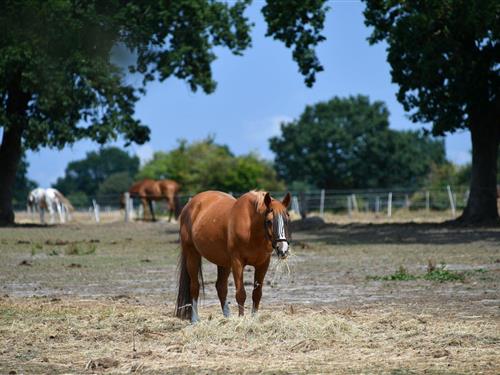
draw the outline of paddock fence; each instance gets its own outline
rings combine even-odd
[[[322,189],[305,191],[291,191],[292,199],[290,210],[294,213],[304,218],[308,215],[316,215],[323,216],[327,214],[344,215],[351,217],[361,213],[373,213],[379,217],[384,216],[390,218],[398,212],[404,210],[409,218],[414,214],[425,212],[438,212],[453,219],[464,208],[467,202],[469,192],[466,187],[452,187],[448,185],[439,189],[416,189],[408,188],[374,189],[326,190]],[[128,193],[124,193],[125,199],[121,199],[120,195],[99,195],[82,204],[73,203],[76,215],[95,222],[108,221],[132,221],[151,217],[148,209],[144,210],[139,198],[131,198]],[[155,213],[160,217],[169,214],[165,199],[160,199],[152,202]],[[181,194],[178,199],[182,208],[194,194]],[[276,198],[281,198],[287,193],[282,191],[275,191],[270,194]],[[27,209],[21,205],[17,205],[15,210],[20,211]],[[227,192],[237,197],[244,193]],[[32,213],[31,218],[36,220]]]

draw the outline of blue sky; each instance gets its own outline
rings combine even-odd
[[[252,34],[254,46],[246,51],[243,57],[235,56],[221,49],[217,50],[218,59],[213,65],[214,77],[218,84],[215,94],[192,93],[186,83],[175,79],[170,79],[162,83],[156,82],[148,86],[147,93],[136,105],[136,116],[151,128],[151,141],[143,146],[131,145],[127,150],[140,156],[142,161],[151,157],[154,151],[169,150],[176,146],[178,139],[197,140],[214,134],[217,142],[228,144],[233,153],[240,154],[256,151],[269,160],[274,157],[268,146],[268,138],[279,133],[279,123],[298,117],[306,105],[327,100],[334,96],[368,95],[372,101],[383,100],[391,112],[390,121],[393,129],[417,129],[424,125],[413,124],[408,120],[402,107],[394,98],[398,87],[391,83],[390,67],[386,61],[385,45],[370,46],[366,39],[371,31],[364,25],[362,13],[364,6],[360,1],[335,1],[331,3],[332,9],[327,16],[324,33],[327,38],[316,51],[326,71],[318,74],[316,83],[312,89],[306,87],[289,50],[280,43],[264,37],[266,26],[260,12],[263,2],[255,0],[247,14],[255,24]],[[28,152],[29,176],[43,186],[48,186],[63,174],[68,162],[83,158],[88,151],[98,149],[97,145],[88,141],[81,141],[60,151],[45,149],[35,153]],[[470,137],[468,132],[460,132],[446,137],[447,156],[451,160],[460,164],[470,161]]]

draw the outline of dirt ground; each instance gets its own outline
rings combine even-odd
[[[260,314],[254,317],[222,319],[215,291],[216,267],[204,262],[206,296],[200,307],[202,322],[194,326],[172,317],[176,288],[176,266],[179,250],[177,225],[168,223],[76,222],[65,225],[40,226],[26,223],[13,228],[0,228],[0,373],[267,373],[383,373],[402,374],[425,373],[500,373],[500,228],[458,228],[445,223],[430,223],[430,218],[404,223],[377,217],[370,223],[363,217],[344,220],[329,216],[330,223],[324,224],[316,220],[294,226],[292,247],[295,254],[288,261],[289,269],[274,261],[267,276]],[[247,288],[247,311],[251,303],[252,269],[245,273]],[[234,302],[232,282],[229,293]]]

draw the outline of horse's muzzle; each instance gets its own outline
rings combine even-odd
[[[286,259],[289,254],[289,243],[286,241],[278,241],[275,248],[277,254],[280,259]]]

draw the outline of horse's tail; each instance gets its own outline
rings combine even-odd
[[[70,202],[63,194],[58,191],[55,192],[57,193],[55,193],[57,197],[64,206],[70,211],[74,211],[74,208]]]
[[[175,316],[182,319],[190,320],[192,315],[192,299],[190,287],[191,281],[187,268],[187,263],[186,256],[183,250],[181,250],[178,266],[179,281],[178,282],[178,293],[175,310]],[[202,265],[200,261],[200,265],[198,270],[198,274],[203,293],[204,293],[204,282],[202,270]]]
[[[186,257],[183,250],[181,250],[178,267],[179,280],[178,285],[178,294],[176,304],[175,313],[176,317],[182,319],[186,319],[190,320],[192,313],[192,307],[191,305],[192,301],[190,289],[190,277],[187,268],[187,264]]]
[[[174,202],[175,208],[174,212],[176,220],[179,218],[182,208],[180,202],[179,196],[177,192],[174,196]]]

